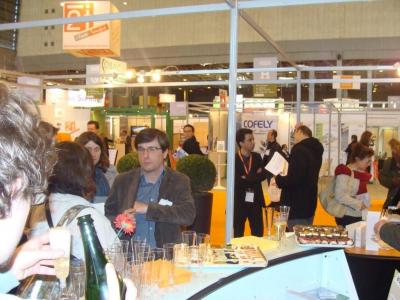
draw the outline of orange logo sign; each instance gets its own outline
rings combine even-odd
[[[94,14],[94,2],[85,2],[79,1],[77,2],[65,2],[64,5],[64,15],[63,13],[64,18],[78,17],[92,15]],[[87,30],[94,26],[94,21],[84,23],[64,24],[64,32],[79,32]]]

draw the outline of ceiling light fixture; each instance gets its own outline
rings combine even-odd
[[[156,69],[156,70],[151,71],[151,76],[153,81],[155,82],[159,82],[161,79],[161,71],[160,69]]]
[[[142,69],[137,77],[137,82],[140,83],[144,83],[145,81],[145,71],[143,70]]]
[[[400,76],[400,62],[396,62],[394,65],[394,69],[395,67],[397,71],[397,75]]]

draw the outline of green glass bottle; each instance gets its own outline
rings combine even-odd
[[[108,262],[106,258],[102,247],[99,240],[90,214],[78,217],[78,225],[80,229],[83,244],[86,268],[86,279],[85,300],[108,300],[108,294],[107,279],[105,267]],[[120,294],[124,295],[125,286],[120,276],[118,276],[120,284]]]

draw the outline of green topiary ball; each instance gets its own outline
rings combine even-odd
[[[140,166],[140,165],[137,153],[135,152],[133,153],[129,153],[123,156],[118,162],[116,167],[118,172],[119,173],[126,172],[131,170]]]
[[[182,158],[177,162],[176,169],[181,172],[185,174],[190,178],[192,190],[193,192],[208,191],[212,189],[214,185],[216,177],[216,170],[215,166],[212,161],[205,156],[200,155],[196,154],[192,154]]]

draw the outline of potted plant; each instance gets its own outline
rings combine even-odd
[[[132,152],[123,156],[118,162],[116,168],[118,172],[119,173],[126,172],[131,170],[140,166],[140,165],[137,153],[136,152]]]
[[[195,154],[191,154],[180,159],[177,163],[176,167],[177,171],[184,173],[190,178],[192,191],[192,195],[194,199],[196,210],[196,217],[194,222],[188,229],[203,233],[210,233],[211,217],[212,212],[213,194],[209,192],[213,187],[216,177],[216,169],[212,161],[205,156]]]

